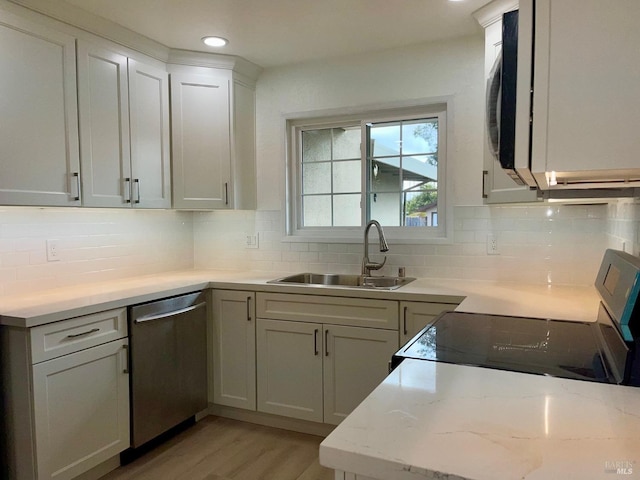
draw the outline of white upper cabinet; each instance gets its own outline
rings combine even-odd
[[[2,120],[0,128],[0,204],[25,205],[80,205],[80,191],[76,86],[75,41],[72,37],[0,10],[0,113]]]
[[[237,209],[257,209],[256,148],[255,125],[256,118],[255,109],[255,86],[252,81],[241,80],[238,75],[234,74],[232,86],[232,128],[231,132],[233,141],[232,140],[233,206]]]
[[[231,204],[231,174],[230,93],[231,73],[226,70],[211,70],[210,75],[181,74],[171,74],[173,181],[174,208],[210,209],[229,208]]]
[[[131,177],[129,129],[129,109],[127,57],[86,42],[78,41],[78,91],[81,129],[80,143],[82,167],[83,205],[95,207],[122,207],[128,205],[131,197],[130,184],[126,179]]]
[[[192,58],[175,58],[183,63],[169,65],[171,81],[173,207],[180,209],[256,209],[255,120],[255,85],[252,79],[233,70],[233,65],[216,68],[193,66],[189,63],[200,63]]]
[[[169,109],[168,76],[166,71],[129,58],[128,63],[129,82],[131,149],[132,175],[131,180],[131,201],[135,207],[156,208],[171,208],[171,191],[169,135]]]
[[[80,117],[80,138],[83,202],[84,206],[103,207],[170,208],[169,116],[168,79],[166,71],[130,58],[107,47],[83,41],[78,41],[78,90]]]
[[[532,151],[532,170],[541,188],[549,187],[547,172],[557,171],[558,183],[588,180],[594,181],[640,181],[640,136],[637,131],[640,120],[640,30],[637,23],[640,16],[640,3],[636,0],[617,0],[613,2],[598,0],[535,0],[535,43]],[[521,4],[529,4],[533,0],[523,0]]]
[[[260,68],[240,58],[171,50],[165,47],[152,48],[144,41],[139,42],[150,56],[92,34],[75,19],[63,23],[17,6],[0,6],[0,114],[4,120],[0,129],[0,204],[19,205],[156,208],[209,209],[227,208],[256,209],[255,122],[255,82]],[[172,174],[168,60],[172,69],[173,137],[173,183]],[[175,193],[175,200],[172,206],[172,186]]]

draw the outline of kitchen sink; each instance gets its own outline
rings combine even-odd
[[[377,276],[367,276],[348,274],[330,274],[308,273],[300,273],[269,281],[266,283],[284,284],[307,285],[360,288],[387,290],[394,290],[403,286],[416,279],[411,277]]]

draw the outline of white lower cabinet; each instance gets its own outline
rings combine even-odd
[[[213,378],[209,382],[213,387],[209,394],[209,398],[216,404],[256,411],[256,324],[254,312],[255,304],[255,293],[243,291],[212,290],[212,310],[213,320],[208,324],[212,325],[211,334],[210,351],[212,355],[211,361]]]
[[[126,352],[127,339],[122,339],[38,364],[33,366],[33,393],[38,479],[71,479],[121,452],[129,446],[129,392]]]
[[[323,330],[325,352],[323,365],[324,405],[324,423],[337,425],[367,397],[382,381],[389,374],[389,364],[391,357],[398,349],[397,332],[389,330],[333,325],[325,325]]]
[[[311,421],[338,424],[387,376],[391,356],[398,349],[397,332],[389,330],[289,321],[264,319],[258,318],[257,326],[258,411]]]
[[[256,331],[257,389],[258,411],[328,424],[338,424],[387,376],[391,356],[398,349],[397,316],[397,302],[354,298],[258,293],[256,301],[258,317]],[[325,319],[322,323],[294,320],[306,318]],[[367,323],[377,326],[383,324],[389,328],[367,328]],[[372,316],[365,314],[367,302]],[[349,325],[351,321],[359,326]]]
[[[211,347],[210,398],[215,404],[314,422],[338,425],[387,376],[392,355],[408,340],[443,311],[456,309],[457,303],[414,302],[349,297],[224,290],[212,290]]]
[[[116,456],[130,446],[129,423],[129,383],[127,349],[126,309],[117,309],[26,329],[10,327],[0,327],[2,386],[2,421],[6,443],[0,478],[12,480],[33,479],[41,480],[74,478]]]
[[[408,341],[412,339],[419,331],[434,320],[442,312],[455,310],[458,304],[417,302],[403,302],[400,302],[401,315],[400,336],[400,345],[404,345]]]
[[[313,323],[262,319],[258,319],[256,333],[258,411],[311,421],[323,422],[323,382],[322,325]]]

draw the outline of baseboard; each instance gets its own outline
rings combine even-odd
[[[325,437],[337,426],[327,424],[312,422],[273,415],[260,412],[246,410],[214,404],[210,404],[209,409],[209,414],[241,421],[287,430]]]

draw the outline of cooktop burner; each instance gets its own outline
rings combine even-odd
[[[445,312],[409,342],[395,356],[397,365],[399,358],[411,358],[501,369],[526,373],[543,374],[561,377],[604,382],[613,382],[597,337],[596,325],[591,323],[454,312]]]

